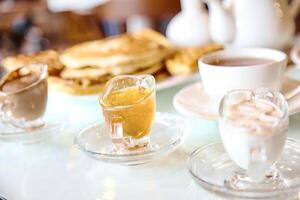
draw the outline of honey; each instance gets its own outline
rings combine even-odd
[[[128,87],[128,88],[110,92],[102,98],[102,108],[105,119],[107,124],[112,125],[112,123],[122,123],[123,132],[123,136],[127,137],[130,136],[134,138],[141,138],[149,134],[153,121],[156,108],[155,97],[155,92],[156,91],[137,86],[132,87]]]

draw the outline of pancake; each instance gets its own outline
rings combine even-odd
[[[178,49],[175,54],[174,54],[169,58],[166,61],[166,66],[168,71],[173,75],[185,75],[194,73],[197,69],[197,62],[199,58],[208,53],[223,49],[223,47],[219,45],[215,44],[211,44],[207,45],[198,47],[191,47]]]
[[[135,75],[140,75],[149,74],[153,75],[158,72],[162,70],[163,68],[164,70],[164,67],[162,63],[158,63],[154,65],[145,69],[142,69],[137,71],[132,74]]]
[[[100,83],[100,82],[96,84],[97,83],[90,85],[83,85],[77,82],[70,80],[66,80],[59,77],[55,77],[53,76],[48,78],[49,86],[50,91],[60,92],[69,94],[74,95],[88,95],[100,93],[104,90],[106,83],[107,82]]]
[[[87,68],[79,70],[73,70],[74,74],[69,72],[68,78],[64,77],[52,77],[54,76],[49,77],[49,84],[50,90],[52,90],[70,94],[73,95],[86,95],[98,93],[101,93],[103,90],[107,81],[114,77],[111,75],[103,75],[95,76],[98,69],[92,68]],[[161,63],[158,63],[145,69],[142,69],[135,72],[134,75],[151,74],[155,74],[165,68]]]
[[[60,73],[60,77],[64,79],[79,79],[83,78],[90,79],[97,79],[100,77],[104,76],[109,75],[108,71],[104,69],[95,68],[91,67],[87,67],[83,68],[77,69],[72,69],[66,68]]]
[[[61,72],[60,77],[64,79],[82,79],[82,78],[95,80],[101,78],[102,76],[113,75],[111,76],[126,74],[143,74],[141,73],[148,74],[152,74],[161,69],[164,66],[160,63],[156,63],[156,64],[149,66],[146,67],[148,68],[137,69],[139,68],[132,68],[128,70],[120,71],[118,74],[110,73],[105,69],[94,68],[92,67],[88,67],[77,69],[72,69],[66,68]]]
[[[56,51],[52,50],[48,50],[46,51],[42,51],[37,53],[26,55],[22,55],[22,54],[15,56],[4,58],[1,64],[5,69],[7,71],[12,71],[24,65],[31,64],[46,64],[48,65],[48,69],[49,75],[53,75],[54,76],[59,74],[64,67],[62,63],[61,63],[59,59],[59,55]]]
[[[61,62],[68,68],[81,68],[87,66],[102,68],[107,68],[122,67],[126,68],[130,67],[143,68],[163,59],[171,53],[174,52],[172,46],[164,36],[150,29],[146,29],[138,32],[122,34],[118,36],[111,37],[101,40],[87,42],[76,45],[63,51],[60,57]]]
[[[155,76],[156,83],[158,83],[165,80],[166,79],[170,77],[170,73],[164,68],[153,74],[154,78]]]

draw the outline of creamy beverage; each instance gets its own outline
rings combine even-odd
[[[227,97],[225,96],[222,102],[221,109],[221,117],[219,126],[222,140],[225,148],[230,158],[240,167],[246,170],[256,170],[255,172],[260,170],[262,173],[269,168],[280,158],[286,139],[288,126],[287,105],[282,95],[277,96],[273,93],[267,90],[259,90],[253,92],[249,90],[240,90],[240,91],[229,93]]]
[[[235,57],[237,58],[231,57],[233,58],[217,58],[209,63],[209,64],[217,66],[233,66],[231,67],[239,66],[237,67],[245,66],[262,65],[270,64],[274,62],[275,61],[270,59],[264,58],[246,57]]]
[[[41,118],[44,113],[46,108],[48,91],[47,82],[47,66],[35,64],[36,65],[28,65],[20,68],[7,74],[0,82],[0,103],[1,107],[0,109],[2,116],[2,120],[4,120],[8,123],[15,125],[21,128],[24,127],[31,127],[35,125],[29,123]]]

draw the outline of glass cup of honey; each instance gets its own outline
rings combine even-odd
[[[149,136],[154,119],[156,108],[155,81],[154,77],[150,75],[122,75],[112,78],[107,84],[105,90],[99,100],[110,136],[115,147],[119,150],[130,150],[140,148],[148,147],[150,143],[150,139]]]

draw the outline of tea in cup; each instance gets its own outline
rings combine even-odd
[[[47,101],[48,92],[47,79],[48,69],[47,65],[39,64],[30,64],[17,69],[9,73],[1,79],[0,84],[0,119],[5,125],[11,126],[15,128],[28,129],[34,129],[40,127],[44,125],[42,118],[45,112]]]
[[[129,149],[148,146],[150,142],[149,135],[153,123],[156,107],[155,84],[154,76],[148,75],[141,75],[137,76],[129,75],[122,75],[111,79],[108,83],[102,97],[100,99],[100,103],[106,123],[109,129],[111,139],[115,146],[120,149]]]
[[[228,49],[212,53],[202,57],[199,61],[199,69],[203,86],[205,91],[207,94],[221,98],[228,92],[232,90],[243,89],[269,88],[274,91],[280,91],[284,76],[287,63],[287,57],[285,53],[277,50],[261,48],[247,48],[243,49]]]

